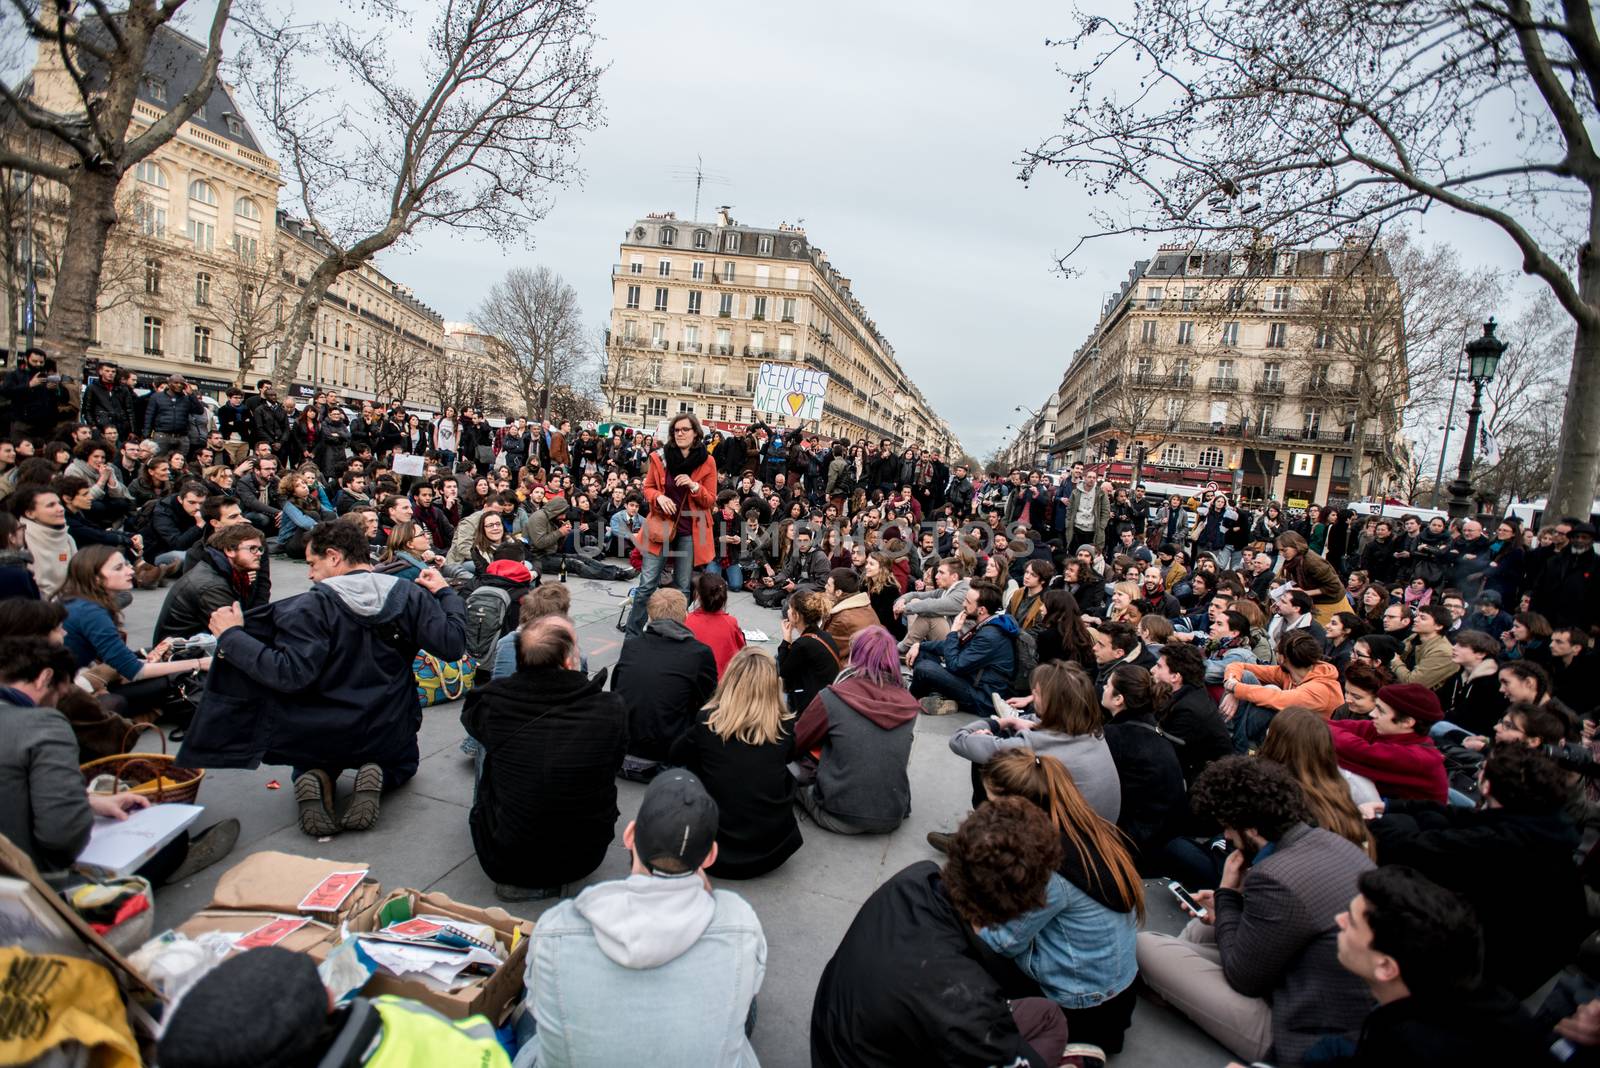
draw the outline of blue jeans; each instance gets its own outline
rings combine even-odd
[[[153,559],[152,563],[159,566],[164,566],[176,563],[180,564],[184,561],[186,554],[184,550],[172,550],[159,554]]]
[[[673,585],[687,597],[689,596],[693,567],[693,538],[688,535],[681,535],[674,538],[659,554],[643,552],[639,585],[633,590],[633,602],[626,628],[628,634],[635,635],[642,633],[647,617],[647,602],[659,587],[663,567],[670,557],[674,566]]]
[[[986,717],[992,710],[992,702],[988,692],[980,689],[952,672],[933,658],[919,654],[913,665],[913,675],[910,687],[911,695],[919,698],[933,693],[956,701],[963,712]]]
[[[1258,748],[1277,710],[1240,699],[1231,724],[1233,736],[1234,751],[1238,754],[1248,754],[1253,746]],[[1246,671],[1239,678],[1239,682],[1250,685],[1258,685],[1258,679],[1250,672]]]
[[[739,591],[743,589],[743,573],[739,564],[730,564],[725,569],[715,560],[705,566],[706,573],[723,576],[726,580],[730,591]]]

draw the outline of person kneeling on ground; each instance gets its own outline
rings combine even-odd
[[[967,592],[963,611],[953,619],[950,631],[941,642],[923,642],[911,647],[906,658],[913,671],[911,694],[919,698],[922,709],[930,715],[945,715],[960,711],[982,716],[992,710],[991,693],[1008,696],[1015,664],[1017,624],[1002,611],[1002,592],[996,584],[982,580],[972,583]]]
[[[211,614],[210,629],[219,639],[205,693],[177,760],[184,767],[256,767],[262,762],[292,765],[301,831],[317,838],[376,824],[382,790],[400,786],[415,774],[419,761],[417,735],[421,720],[411,663],[421,649],[449,662],[465,653],[465,610],[459,597],[438,572],[428,568],[412,583],[372,572],[365,529],[357,520],[320,522],[307,537],[306,556],[313,587],[307,592],[253,611],[247,621],[236,603]],[[354,794],[341,822],[334,813],[334,779],[342,770],[356,767]]]
[[[496,881],[496,896],[507,902],[557,897],[563,884],[578,881],[599,867],[614,836],[617,808],[616,772],[625,748],[625,709],[620,696],[604,692],[605,676],[591,680],[582,672],[573,622],[561,615],[546,615],[523,627],[518,636],[518,670],[468,692],[460,720],[470,736],[480,741],[485,757],[469,820],[478,860],[486,874]]]
[[[622,769],[624,777],[646,782],[667,758],[671,745],[689,729],[718,684],[714,653],[686,626],[687,602],[683,594],[671,587],[654,591],[647,606],[648,621],[640,633],[627,636],[611,676],[611,690],[623,699],[627,710],[627,752]]]
[[[1067,1063],[1067,1024],[1060,1007],[1040,996],[1037,986],[985,944],[976,932],[1008,924],[1047,904],[1047,887],[1062,858],[1061,836],[1041,809],[1019,797],[1001,797],[982,806],[964,819],[950,844],[949,857],[942,869],[929,860],[911,864],[882,885],[865,901],[819,980],[811,1014],[810,1061],[817,1068],[955,1064],[1049,1067]]]
[[[1336,918],[1355,895],[1359,876],[1374,866],[1362,848],[1326,829],[1311,827],[1302,788],[1284,767],[1264,758],[1232,756],[1210,765],[1193,786],[1191,804],[1196,816],[1219,823],[1231,848],[1217,890],[1193,892],[1204,910],[1176,937],[1142,931],[1137,938],[1138,967],[1146,984],[1244,1062],[1267,1061],[1285,1067],[1302,1064],[1311,1048],[1327,1037],[1354,1039],[1373,1002],[1363,982],[1338,966]]]
[[[911,803],[907,770],[918,705],[904,687],[893,637],[880,625],[858,632],[851,644],[847,669],[808,703],[795,728],[795,766],[804,784],[798,797],[807,814],[822,829],[844,834],[881,834],[894,832],[910,813]]]
[[[355,999],[350,1005],[330,1010],[328,994],[311,957],[277,947],[264,947],[236,954],[203,976],[170,1013],[157,1048],[162,1068],[253,1068],[257,1065],[398,1068],[432,1068],[444,1065],[472,1065],[478,1068],[509,1068],[510,1062],[489,1021],[480,1014],[454,1021],[418,1002],[390,995]]]
[[[525,1008],[537,1031],[526,1039],[516,1061],[517,1068],[622,1065],[646,1058],[651,1064],[753,1066],[758,1063],[747,1037],[754,1024],[756,997],[765,976],[767,944],[755,911],[736,893],[714,889],[704,871],[717,860],[718,807],[696,777],[684,769],[662,772],[646,789],[637,817],[624,828],[623,841],[633,860],[629,877],[592,886],[573,899],[559,903],[539,917],[527,955]]]

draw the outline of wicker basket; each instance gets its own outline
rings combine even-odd
[[[154,803],[193,803],[206,773],[203,769],[178,768],[174,756],[167,754],[166,738],[155,724],[136,724],[124,739],[124,747],[130,750],[137,733],[154,729],[161,744],[161,753],[126,752],[100,758],[80,765],[87,784],[100,774],[111,773],[119,779],[132,783],[131,792],[146,796]]]

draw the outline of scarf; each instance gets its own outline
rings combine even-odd
[[[1207,658],[1213,658],[1232,648],[1244,646],[1248,639],[1243,636],[1232,636],[1221,639],[1208,639],[1205,643],[1204,648]]]
[[[708,454],[704,445],[697,442],[686,456],[675,446],[666,446],[661,450],[669,482],[675,479],[678,474],[692,475],[708,460]]]

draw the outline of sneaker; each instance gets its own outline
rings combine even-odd
[[[511,903],[544,900],[563,896],[564,888],[559,886],[552,888],[532,888],[497,883],[493,892],[499,901]]]
[[[347,830],[365,831],[373,827],[378,819],[383,783],[383,775],[380,765],[369,763],[361,766],[356,775],[353,795],[343,818],[343,828]]]
[[[953,833],[935,831],[927,833],[926,838],[928,845],[941,853],[948,854],[950,845],[953,840]]]
[[[166,881],[167,885],[182,882],[208,867],[229,854],[236,844],[240,834],[241,827],[238,819],[230,818],[218,822],[190,839],[188,851],[185,859]]]
[[[294,795],[299,807],[299,825],[303,833],[315,837],[326,837],[339,833],[340,827],[333,810],[334,782],[327,772],[317,769],[302,775],[294,781]]]
[[[1100,1068],[1107,1063],[1107,1055],[1100,1047],[1086,1043],[1069,1043],[1065,1048],[1058,1068]]]
[[[919,701],[923,713],[932,716],[947,716],[959,711],[959,705],[956,701],[934,694],[923,697]]]
[[[459,747],[461,752],[466,755],[475,757],[481,747],[480,743],[474,738],[470,736],[465,736],[462,740]]]

